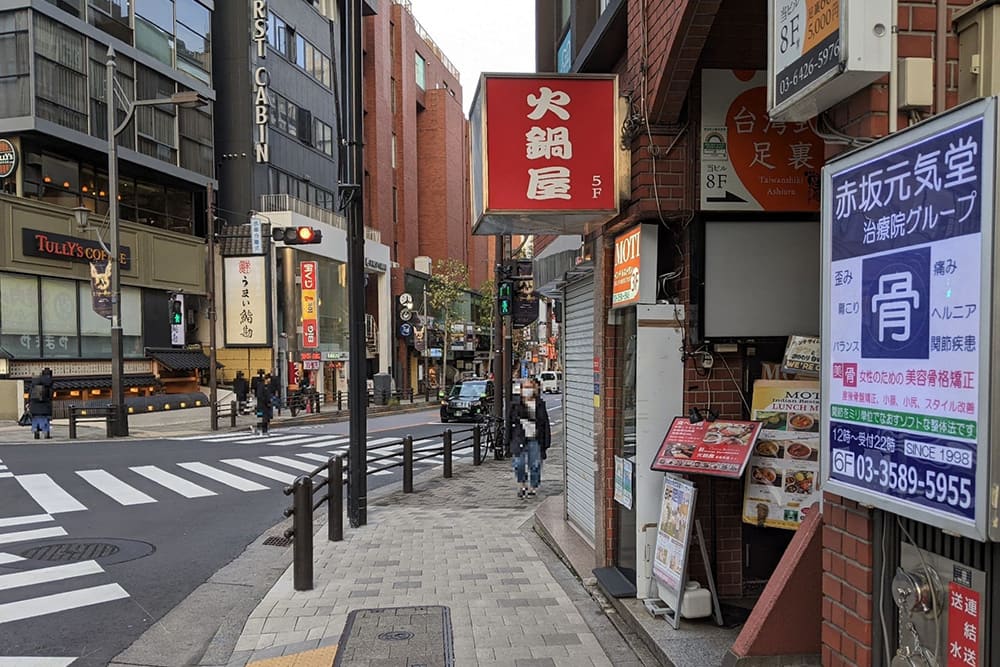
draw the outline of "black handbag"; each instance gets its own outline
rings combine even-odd
[[[28,426],[31,424],[32,416],[29,410],[25,408],[25,410],[17,422],[19,426]]]

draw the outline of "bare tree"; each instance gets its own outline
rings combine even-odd
[[[447,387],[447,367],[448,341],[452,322],[457,316],[457,307],[461,298],[469,288],[468,267],[456,259],[450,258],[436,261],[433,272],[427,286],[426,294],[429,304],[443,317],[444,335],[444,341],[442,359],[442,374],[441,381],[442,387]]]

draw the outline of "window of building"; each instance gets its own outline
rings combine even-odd
[[[174,63],[174,0],[134,0],[135,16],[135,46],[145,52],[172,67]]]
[[[41,278],[41,317],[42,323],[40,347],[42,358],[71,358],[79,356],[79,346],[77,319],[77,281],[49,278]]]
[[[37,310],[38,296],[38,286],[36,277],[5,273],[0,273],[0,346],[17,357],[29,357],[36,356],[40,345],[39,319]]]
[[[81,356],[92,358],[109,358],[111,353],[110,321],[94,312],[92,308],[87,306],[91,303],[90,283],[78,283],[80,303],[85,305],[80,310],[80,330]],[[121,294],[121,305],[123,336],[123,352],[126,357],[144,357],[142,342],[141,327],[142,318],[140,289],[132,287],[123,287]]]
[[[177,165],[177,126],[176,121],[177,109],[173,104],[153,107],[140,107],[136,109],[135,116],[137,136],[137,152]],[[143,100],[169,97],[175,93],[175,85],[173,81],[146,67],[137,66],[136,87],[136,99]]]
[[[127,43],[132,44],[132,32],[130,18],[130,0],[88,0],[88,22],[105,32]]]
[[[391,136],[391,167],[396,170],[397,167],[397,138],[395,132]]]
[[[46,0],[51,4],[77,17],[81,16],[81,0]]]
[[[421,90],[425,89],[426,77],[426,62],[422,56],[418,53],[415,53],[415,67],[416,83]]]
[[[279,17],[272,12],[268,12],[268,28],[267,39],[272,48],[281,54],[287,56],[288,52],[288,29],[286,23]]]
[[[313,144],[315,148],[330,156],[334,156],[334,140],[333,127],[326,123],[314,117],[313,120]]]
[[[40,117],[66,127],[83,132],[87,132],[87,119],[88,97],[84,38],[79,34],[36,12],[34,16],[36,114]]]
[[[392,220],[394,225],[397,225],[399,220],[398,197],[398,188],[394,186],[392,190]]]
[[[91,40],[89,53],[90,135],[103,139],[107,139],[106,98],[106,66],[105,47]],[[115,75],[117,83],[130,99],[134,99],[135,90],[133,61],[119,54],[116,58],[116,68]],[[135,143],[135,124],[134,119],[118,136],[118,146],[134,149]],[[125,119],[125,109],[118,105],[117,110],[117,123]]]
[[[390,112],[394,117],[397,112],[397,86],[395,78],[390,78]]]
[[[214,176],[213,162],[214,158],[212,109],[211,105],[200,109],[182,108],[178,110],[179,120],[180,148],[180,166],[206,176]]]
[[[176,23],[177,67],[206,83],[210,83],[211,59],[211,14],[207,7],[194,0],[176,0]]]
[[[31,92],[29,75],[30,61],[30,53],[28,33],[28,13],[25,11],[0,13],[0,117],[16,117],[30,115],[30,96]]]

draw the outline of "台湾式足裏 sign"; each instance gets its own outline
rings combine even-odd
[[[823,412],[828,421],[826,461],[830,484],[826,490],[971,537],[982,538],[985,530],[985,490],[988,464],[985,437],[990,285],[983,280],[991,261],[996,170],[995,166],[997,102],[994,98],[966,106],[850,154],[824,170],[824,331],[822,336]]]
[[[616,75],[585,75],[483,74],[472,106],[470,124],[472,151],[474,234],[516,233],[579,233],[587,222],[603,222],[617,214],[619,198],[618,96]]]
[[[820,175],[825,156],[823,142],[806,122],[773,122],[767,114],[765,73],[761,71],[704,69],[702,75],[701,207],[706,210],[815,211],[820,207]]]

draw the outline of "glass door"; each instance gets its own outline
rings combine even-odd
[[[636,368],[637,334],[636,309],[632,307],[622,311],[622,319],[619,331],[622,337],[617,366],[620,370],[621,417],[616,440],[615,455],[631,465],[623,466],[626,473],[631,472],[631,479],[627,483],[628,488],[634,489],[634,474],[636,463]],[[636,524],[634,499],[630,499],[630,507],[618,502],[614,502],[616,527],[615,565],[632,584],[636,584]]]

